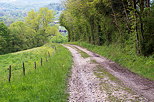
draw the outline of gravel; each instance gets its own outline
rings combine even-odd
[[[68,101],[71,102],[154,102],[154,92],[152,87],[154,84],[154,82],[147,79],[142,78],[135,74],[121,67],[117,64],[105,58],[87,50],[78,46],[74,45],[62,45],[65,47],[69,49],[72,54],[74,62],[74,64],[72,67],[71,73],[71,77],[69,79],[68,87],[68,91],[70,95]],[[89,55],[91,57],[85,58],[83,58],[79,52],[75,48],[75,47],[82,51],[83,51]],[[150,85],[146,84],[144,83],[150,83]]]

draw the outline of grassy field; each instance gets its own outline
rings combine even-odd
[[[35,71],[32,67],[30,72],[29,70],[24,77],[22,74],[20,74],[12,79],[14,80],[12,80],[10,84],[6,81],[1,80],[0,84],[0,102],[66,102],[67,100],[68,95],[66,91],[67,87],[67,80],[68,76],[71,66],[72,62],[72,58],[70,52],[65,48],[60,45],[56,45],[57,47],[55,54],[48,58],[48,62],[44,62],[43,66],[39,66]],[[40,57],[44,56],[45,52],[48,51],[53,52],[53,50],[50,45],[47,45],[42,47],[30,50],[20,52],[1,56],[0,55],[1,63],[4,61],[8,62],[2,58],[6,58],[8,59],[10,63],[6,64],[1,64],[1,66],[6,66],[7,68],[8,64],[10,64],[14,63],[15,64],[19,64],[24,60],[31,60],[29,64],[35,60],[39,59]],[[19,62],[15,62],[18,60],[17,59],[22,61]],[[8,56],[12,56],[10,60]],[[34,55],[31,56],[32,52]],[[32,58],[35,57],[37,58]]]
[[[40,66],[40,59],[43,58],[47,57],[49,52],[50,54],[54,51],[51,45],[49,44],[47,44],[41,47],[31,49],[27,50],[14,53],[12,53],[4,55],[0,55],[0,81],[3,81],[1,80],[5,81],[7,77],[5,76],[8,74],[8,70],[7,70],[10,64],[12,67],[13,76],[14,76],[22,74],[22,65],[23,61],[25,63],[26,71],[28,71],[34,69],[34,62],[36,62],[38,66],[39,64]]]
[[[154,55],[149,57],[138,56],[129,49],[128,50],[126,49],[122,49],[118,46],[117,45],[103,46],[99,46],[93,45],[86,43],[82,42],[78,43],[80,42],[73,42],[70,44],[75,44],[81,46],[101,55],[118,63],[124,67],[125,67],[131,70],[131,71],[136,73],[146,78],[148,78],[152,80],[154,80]]]

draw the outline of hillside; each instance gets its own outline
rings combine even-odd
[[[1,3],[0,1],[0,21],[4,21],[6,25],[7,24],[8,25],[14,22],[15,21],[19,21],[23,20],[24,17],[27,16],[27,12],[28,12],[33,9],[33,10],[37,11],[40,9],[38,8],[45,7],[46,7],[50,9],[50,10],[54,10],[56,13],[56,19],[58,19],[60,15],[62,10],[64,10],[64,9],[60,3],[40,3],[42,2],[34,3],[34,2],[28,5],[21,5],[10,3]]]
[[[1,61],[0,70],[0,102],[10,102],[8,101],[15,102],[44,102],[42,101],[49,102],[47,101],[54,102],[66,102],[68,94],[66,93],[67,87],[67,83],[66,79],[68,78],[67,76],[71,67],[72,60],[70,52],[65,48],[60,45],[50,44],[47,45],[42,47],[19,52],[6,55],[0,56]],[[12,73],[11,82],[9,83],[7,78],[8,76],[9,70],[8,72],[7,68],[3,68],[8,61],[11,62],[10,64],[14,64],[13,63],[18,64],[19,67],[12,66]],[[23,74],[22,65],[23,58],[25,61],[25,68],[26,72],[24,76]],[[49,57],[48,55],[48,59],[46,62],[46,56],[43,55],[49,50],[51,55]],[[44,58],[43,59],[43,64],[41,67],[40,61],[40,57]],[[50,48],[54,46],[56,46],[56,51],[52,48]],[[36,61],[36,70],[34,66],[34,65],[34,61]],[[7,74],[1,74],[5,72]],[[55,51],[54,54],[52,51]]]
[[[64,6],[63,8],[62,4],[58,3],[51,3],[45,6],[46,7],[51,10],[58,11],[63,11],[64,10]]]
[[[34,65],[33,65],[35,61],[38,62],[40,62],[38,61],[42,58],[45,58],[49,53],[52,54],[53,52],[53,48],[52,50],[51,45],[47,44],[48,45],[44,45],[44,46],[31,49],[17,52],[4,55],[0,55],[0,81],[2,81],[5,76],[6,74],[7,76],[6,70],[7,72],[7,67],[8,69],[9,65],[12,65],[13,71],[17,72],[17,73],[22,71],[22,66],[21,66],[24,61],[26,66],[28,65],[30,69],[30,66],[32,69]],[[28,68],[27,70],[29,70]]]
[[[43,4],[43,5],[51,3],[59,3],[63,0],[51,0],[53,1],[49,0],[1,0],[0,3],[9,3],[14,4],[20,6],[30,5],[31,3],[31,5],[36,4]]]

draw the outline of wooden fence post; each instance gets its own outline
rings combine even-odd
[[[12,75],[11,70],[11,64],[8,69],[9,71],[8,81],[11,82],[11,75],[12,77],[11,73]]]
[[[48,55],[50,58],[50,54],[48,50]]]
[[[48,57],[46,57],[46,62],[48,62]]]
[[[23,62],[22,66],[23,64],[23,74],[25,77],[25,63]]]
[[[41,67],[43,64],[43,59],[41,57]]]
[[[37,65],[36,67],[36,62],[34,62],[34,67],[36,70]]]

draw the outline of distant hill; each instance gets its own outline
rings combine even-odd
[[[15,21],[18,21],[23,19],[27,14],[27,12],[33,9],[37,11],[38,10],[40,9],[38,8],[45,7],[46,7],[52,10],[56,11],[56,19],[58,19],[60,14],[63,9],[64,11],[64,9],[60,3],[54,3],[44,4],[44,5],[41,3],[34,4],[32,5],[33,4],[18,6],[20,5],[16,5],[12,3],[1,3],[0,1],[0,21],[4,21],[6,25],[7,24],[8,25]]]
[[[20,7],[16,7],[18,6],[8,3],[0,3],[0,21],[4,21],[7,25],[11,24],[13,21],[20,20],[25,16],[26,16],[26,11],[25,11]]]
[[[45,6],[45,7],[49,8],[48,9],[56,11],[55,20],[58,20],[61,13],[64,9],[63,5],[59,3],[51,3]]]
[[[9,3],[14,4],[20,6],[25,6],[29,5],[38,4],[46,5],[50,3],[59,3],[64,0],[0,0],[0,3]]]
[[[18,8],[14,5],[9,3],[0,3],[0,9],[16,9]]]
[[[45,6],[46,7],[52,10],[57,11],[63,11],[64,10],[64,6],[63,8],[62,4],[58,3],[51,3]]]

